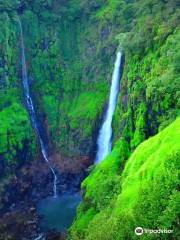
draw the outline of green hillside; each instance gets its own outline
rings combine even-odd
[[[180,120],[179,118],[160,133],[140,144],[128,159],[123,171],[120,169],[123,162],[123,158],[127,153],[122,140],[114,148],[111,154],[100,164],[95,168],[82,184],[82,186],[85,191],[84,199],[78,210],[77,218],[70,230],[70,235],[69,239],[77,239],[90,240],[95,239],[102,240],[138,239],[139,237],[134,234],[135,227],[140,227],[148,229],[168,229],[173,230],[174,234],[144,234],[140,239],[176,239],[180,236],[179,225],[179,213],[180,195],[178,191],[179,181],[180,144],[179,140],[180,130]]]
[[[24,94],[22,81],[20,21],[22,26],[29,86],[39,127],[42,136],[48,151],[48,156],[58,176],[58,184],[62,188],[74,181],[79,190],[80,183],[85,176],[89,174],[82,184],[84,198],[78,210],[77,217],[69,231],[69,240],[128,240],[137,239],[133,229],[138,226],[151,229],[166,228],[174,230],[173,236],[168,234],[161,235],[149,234],[143,235],[141,239],[179,239],[178,187],[179,179],[178,172],[180,152],[179,128],[180,88],[180,8],[179,0],[22,0],[0,0],[0,162],[0,211],[8,206],[11,211],[19,185],[15,188],[11,180],[14,176],[26,185],[28,196],[20,195],[19,199],[26,200],[31,194],[37,199],[49,194],[52,183],[52,174],[42,164],[41,147],[38,141],[38,134],[33,129]],[[97,150],[97,138],[107,106],[116,54],[118,50],[122,50],[123,56],[122,76],[120,82],[120,91],[112,125],[113,130],[112,151],[101,164],[88,168],[94,161]],[[65,180],[59,180],[64,168],[67,173]],[[36,164],[42,165],[41,175],[34,175],[39,168]],[[78,176],[68,177],[72,173],[77,172],[77,168],[80,172]],[[29,173],[28,179],[24,178],[23,172]]]

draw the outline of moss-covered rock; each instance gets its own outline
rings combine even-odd
[[[70,235],[69,239],[95,239],[99,240],[104,239],[108,240],[117,239],[138,239],[134,232],[136,227],[140,226],[147,229],[169,229],[173,230],[173,234],[165,234],[157,235],[162,239],[177,239],[180,233],[178,227],[178,221],[180,197],[178,190],[179,162],[180,158],[180,144],[179,140],[180,128],[180,119],[178,119],[158,134],[139,145],[127,161],[123,171],[120,170],[123,163],[122,155],[127,158],[127,153],[126,146],[121,143],[115,147],[111,154],[100,164],[96,167],[83,183],[82,186],[85,190],[84,199],[78,210],[77,218],[70,230]],[[158,239],[156,234],[145,234],[140,238],[145,239]]]
[[[108,1],[100,0],[91,2],[79,0],[61,1],[39,1],[9,1],[1,5],[2,16],[0,20],[6,22],[2,29],[2,41],[6,42],[6,52],[2,51],[4,63],[0,72],[4,79],[3,86],[8,82],[3,66],[7,69],[8,74],[16,84],[18,80],[16,67],[18,62],[18,42],[19,36],[17,23],[15,19],[19,16],[22,22],[26,51],[27,63],[33,97],[39,118],[46,129],[51,143],[56,150],[68,155],[90,154],[95,145],[92,135],[99,127],[102,114],[107,101],[109,83],[111,79],[115,51],[119,43],[125,50],[125,60],[124,71],[121,83],[121,92],[113,123],[114,135],[114,144],[121,136],[125,139],[132,150],[145,139],[162,129],[175,119],[178,114],[178,92],[179,69],[178,65],[179,47],[179,39],[177,1],[126,1],[112,0]],[[87,102],[88,98],[91,103],[93,91],[97,98],[93,105]],[[79,128],[77,123],[80,119],[83,128]],[[86,131],[82,130],[86,126]]]
[[[21,77],[19,69],[20,65],[18,43],[17,27],[17,23],[14,16],[9,14],[8,10],[3,8],[3,12],[0,17],[1,28],[0,33],[0,53],[1,57],[0,64],[0,121],[0,161],[1,177],[7,176],[15,171],[15,169],[23,164],[27,161],[32,161],[36,153],[36,146],[35,135],[32,128],[28,113],[25,108],[23,104],[23,93],[21,88],[22,84],[21,81]],[[10,12],[14,12],[11,8]]]
[[[71,230],[72,239],[136,239],[133,231],[134,227],[140,224],[144,227],[155,228],[159,226],[173,228],[176,235],[177,218],[176,220],[178,195],[176,191],[178,150],[179,146],[177,136],[179,120],[167,128],[166,127],[175,120],[179,113],[179,19],[178,0],[161,1],[157,0],[140,0],[136,1],[118,0],[97,0],[93,1],[83,0],[50,0],[16,1],[8,0],[0,3],[0,21],[1,25],[0,34],[0,129],[1,139],[0,144],[1,162],[0,171],[6,166],[11,171],[20,164],[31,159],[35,149],[35,139],[28,115],[24,105],[21,77],[20,50],[20,38],[17,18],[21,18],[26,53],[27,67],[31,92],[37,115],[46,132],[53,149],[66,155],[72,156],[94,154],[96,137],[107,101],[115,54],[118,44],[124,50],[125,58],[120,95],[113,122],[114,139],[112,152],[102,164],[96,167],[89,177],[84,181],[83,186],[87,190],[84,201],[79,210],[78,217]],[[140,145],[129,158],[134,149],[146,139],[159,132],[157,136]]]
[[[27,111],[25,110],[23,106],[16,103],[14,103],[8,107],[4,108],[0,113],[0,134],[1,138],[0,145],[0,152],[1,166],[3,163],[3,172],[7,174],[7,172],[11,172],[14,167],[17,167],[28,161],[32,160],[35,155],[35,139],[32,130],[31,125]]]

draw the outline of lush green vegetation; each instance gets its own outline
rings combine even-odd
[[[168,228],[174,230],[173,238],[178,240],[178,206],[179,202],[178,181],[179,141],[175,131],[179,131],[179,120],[154,138],[139,146],[125,165],[129,155],[141,142],[165,128],[179,115],[179,48],[179,12],[177,8],[177,1],[120,1],[112,0],[101,6],[97,7],[93,17],[102,29],[108,26],[111,30],[110,36],[118,40],[120,45],[125,50],[125,63],[123,76],[121,82],[121,92],[113,123],[114,129],[114,148],[112,152],[102,164],[98,166],[82,184],[85,189],[85,194],[83,202],[79,208],[77,218],[70,231],[70,239],[137,239],[133,229],[139,225],[145,228]],[[142,239],[157,239],[157,236],[144,235]],[[171,239],[173,236],[161,235],[159,239]]]
[[[178,97],[179,65],[178,61],[179,51],[179,34],[178,25],[179,13],[176,1],[154,1],[150,0],[144,1],[117,1],[117,0],[89,2],[78,0],[72,0],[61,6],[52,1],[48,10],[44,5],[44,10],[40,15],[35,11],[24,11],[23,16],[25,36],[31,35],[32,39],[27,38],[26,43],[29,49],[29,61],[32,62],[30,73],[34,79],[34,92],[38,93],[37,98],[37,104],[40,112],[45,112],[47,118],[51,138],[57,148],[67,154],[88,154],[93,145],[92,130],[92,124],[95,130],[99,127],[99,120],[108,95],[107,83],[111,78],[115,48],[119,44],[123,47],[126,55],[125,67],[121,85],[122,87],[119,102],[114,120],[114,143],[122,135],[132,150],[145,139],[162,129],[175,119],[178,114]],[[94,101],[94,108],[101,111],[92,111],[92,104],[88,104],[86,100],[91,98],[91,91],[97,95],[102,91],[102,102]],[[78,122],[79,115],[83,116],[87,132],[81,131],[74,122]],[[83,101],[84,96],[84,108],[79,108],[79,101]],[[80,111],[76,118],[72,117],[74,113]],[[87,112],[91,113],[90,119]],[[57,16],[61,19],[60,24]],[[52,10],[53,14],[48,13]],[[101,89],[104,85],[105,90]]]
[[[93,131],[96,131],[100,124],[99,119],[101,118],[108,92],[107,80],[110,80],[112,64],[109,66],[109,59],[104,57],[99,51],[102,47],[95,45],[98,40],[97,31],[93,31],[93,27],[84,17],[82,21],[78,18],[75,22],[73,15],[69,18],[69,5],[65,4],[63,8],[57,4],[53,9],[54,14],[49,14],[49,10],[45,9],[41,13],[25,9],[23,13],[20,17],[23,25],[27,57],[29,64],[28,69],[32,82],[34,97],[38,111],[39,117],[45,123],[52,142],[57,151],[61,150],[66,155],[74,155],[89,154],[94,145]],[[78,128],[80,122],[83,128]],[[76,15],[76,11],[72,10],[73,14]],[[96,67],[96,62],[100,63]],[[98,59],[100,55],[102,59]]]
[[[127,159],[128,153],[122,139],[117,145],[109,156],[100,164],[96,167],[83,183],[82,186],[85,190],[84,200],[78,210],[78,214],[76,220],[71,228],[69,239],[97,239],[99,240],[104,239],[108,240],[115,239],[139,239],[134,233],[134,229],[138,226],[150,229],[171,229],[175,232],[170,236],[161,234],[158,239],[178,239],[180,232],[178,227],[180,195],[178,191],[178,186],[180,151],[180,144],[179,140],[180,128],[180,120],[179,117],[176,121],[166,128],[160,133],[139,145],[127,161],[124,170],[121,172],[121,166],[124,160],[122,156]],[[157,235],[149,234],[145,234],[140,238],[145,239],[157,239]]]
[[[70,231],[70,239],[98,239],[136,239],[133,228],[138,225],[148,228],[169,228],[174,230],[174,239],[178,239],[178,202],[179,196],[177,192],[179,149],[179,119],[175,120],[179,114],[180,72],[180,37],[179,22],[180,14],[177,0],[97,0],[93,1],[83,0],[31,0],[7,0],[0,2],[0,116],[0,158],[1,162],[0,171],[5,165],[10,172],[16,166],[34,158],[35,148],[35,138],[24,103],[22,89],[21,76],[19,27],[17,21],[17,17],[21,18],[26,51],[27,65],[31,90],[38,118],[46,131],[53,150],[69,156],[91,155],[95,149],[95,140],[107,101],[115,54],[118,47],[123,48],[125,59],[120,94],[113,122],[114,139],[112,152],[103,163],[96,167],[82,185],[85,190],[85,197],[78,211],[78,216]],[[142,239],[155,239],[156,236],[144,235]],[[171,239],[170,235],[164,235],[159,239]]]
[[[16,165],[17,163],[21,163],[21,164],[30,157],[33,153],[35,149],[34,148],[34,141],[32,133],[32,130],[30,126],[29,116],[28,115],[24,108],[16,103],[13,103],[11,106],[7,107],[0,112],[0,134],[1,138],[0,147],[0,154],[3,156],[2,161],[4,161],[5,168],[9,166],[10,165]],[[17,155],[19,155],[18,159],[17,160]],[[24,152],[27,151],[27,153]]]
[[[122,89],[114,123],[115,132],[117,137],[124,136],[132,149],[145,139],[162,129],[175,119],[178,114],[179,103],[177,99],[179,99],[179,91],[176,90],[179,88],[179,61],[177,60],[179,55],[179,30],[178,26],[179,18],[179,12],[176,8],[176,1],[169,1],[166,3],[159,1],[135,1],[124,7],[129,10],[130,18],[134,18],[134,25],[128,24],[129,29],[120,33],[117,37],[121,46],[125,49],[126,57],[125,72],[122,81]],[[126,127],[123,126],[126,121]],[[120,127],[121,131],[117,132]]]
[[[92,132],[96,132],[100,124],[99,120],[107,100],[108,94],[108,83],[111,79],[115,51],[119,43],[124,48],[126,58],[123,77],[121,83],[121,92],[113,123],[114,129],[114,144],[121,136],[125,139],[130,149],[134,148],[145,139],[162,129],[175,119],[178,114],[178,98],[179,64],[178,60],[179,52],[179,32],[178,28],[179,14],[177,7],[178,1],[136,0],[137,1],[101,0],[92,2],[79,0],[63,1],[34,1],[8,1],[0,6],[0,10],[3,11],[2,19],[7,19],[6,36],[11,29],[11,40],[8,52],[14,60],[19,54],[16,46],[11,54],[11,48],[18,40],[18,26],[15,20],[18,14],[22,20],[28,63],[28,71],[31,79],[34,96],[39,117],[46,127],[52,143],[57,150],[67,155],[89,154],[94,145],[92,136]],[[18,73],[11,62],[12,73],[14,77]],[[93,103],[89,103],[87,99],[91,102],[93,93],[97,97]],[[84,127],[80,129],[77,124],[79,120]],[[80,107],[83,101],[84,108]],[[78,112],[77,118],[73,116]]]
[[[1,28],[0,35],[0,53],[1,57],[0,64],[0,161],[1,177],[6,176],[14,171],[18,166],[22,165],[25,161],[32,160],[35,153],[35,148],[36,144],[33,131],[32,130],[28,113],[27,112],[22,104],[23,95],[21,90],[21,86],[20,75],[18,71],[19,56],[17,48],[16,49],[18,39],[15,32],[16,28],[16,24],[12,22],[7,13],[4,12],[0,17]]]

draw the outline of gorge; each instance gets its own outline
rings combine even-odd
[[[20,19],[18,19],[18,21],[20,29],[21,47],[22,57],[21,59],[22,63],[22,77],[24,90],[24,94],[26,99],[27,106],[32,123],[32,125],[39,139],[42,155],[44,159],[47,163],[51,172],[52,172],[53,176],[53,197],[56,198],[57,196],[57,185],[56,187],[57,181],[57,177],[54,170],[51,166],[49,162],[46,148],[41,135],[40,136],[39,124],[38,124],[34,108],[32,99],[30,95],[30,91],[29,86],[27,71],[26,63],[25,52],[23,36],[22,25]]]
[[[180,132],[179,108],[180,90],[179,78],[180,34],[179,24],[180,18],[178,0],[89,0],[0,0],[0,170],[0,240],[115,240],[138,239],[136,227],[142,228],[143,233],[140,237],[144,240],[157,239],[178,240],[180,236],[179,225],[179,210],[180,196],[179,192]],[[158,229],[165,230],[166,233],[155,233]],[[147,229],[156,231],[150,234]]]

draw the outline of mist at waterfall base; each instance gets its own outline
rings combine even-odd
[[[100,162],[110,153],[112,146],[112,122],[113,116],[116,106],[117,103],[120,86],[121,69],[122,61],[122,54],[119,50],[119,52],[117,52],[116,60],[114,65],[114,69],[113,73],[111,86],[109,99],[107,111],[106,111],[102,126],[100,129],[97,142],[97,152],[96,156],[95,163],[99,163]]]
[[[37,205],[38,211],[42,219],[40,226],[45,232],[48,230],[62,231],[67,229],[71,225],[76,213],[76,209],[81,200],[80,193],[67,193],[61,194],[58,198],[57,189],[57,178],[56,173],[54,169],[49,161],[47,152],[46,145],[42,136],[41,135],[38,121],[36,115],[33,103],[33,100],[30,93],[29,81],[28,76],[26,62],[25,50],[24,43],[22,25],[20,19],[17,19],[20,27],[21,47],[21,55],[22,73],[22,77],[24,94],[26,101],[27,110],[28,110],[33,127],[37,135],[39,142],[41,150],[42,155],[48,166],[50,171],[53,176],[53,181],[52,185],[53,189],[53,196],[45,199],[40,200]]]

